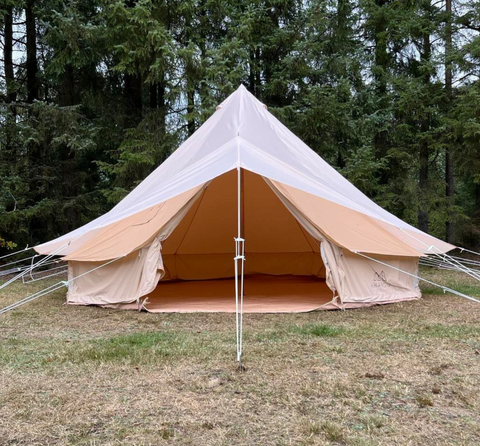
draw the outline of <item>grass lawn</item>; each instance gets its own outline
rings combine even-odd
[[[0,317],[0,445],[152,445],[165,444],[200,445],[471,445],[480,444],[480,305],[427,287],[423,300],[357,310],[275,315],[245,315],[244,372],[236,371],[234,314],[152,314],[63,305],[65,294],[63,290],[47,296]],[[465,292],[479,296],[480,291],[466,276],[425,271],[425,275]],[[0,292],[0,308],[52,283],[41,282],[30,286],[14,285]]]

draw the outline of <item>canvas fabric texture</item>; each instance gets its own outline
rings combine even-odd
[[[109,305],[136,302],[154,291],[159,280],[208,280],[232,277],[238,211],[237,174],[241,174],[241,226],[247,252],[246,275],[292,276],[322,277],[332,292],[333,305],[355,306],[416,298],[420,296],[417,283],[406,275],[381,268],[373,261],[360,257],[356,253],[363,253],[414,274],[418,272],[418,258],[428,253],[450,251],[453,246],[420,231],[378,206],[331,167],[274,117],[267,108],[241,86],[220,105],[215,113],[161,165],[112,210],[84,226],[47,243],[34,247],[39,254],[56,253],[69,262],[69,279],[94,269],[98,269],[72,282],[68,295],[68,303]],[[103,268],[105,262],[118,259]]]
[[[163,263],[161,255],[161,242],[157,237],[151,244],[101,268],[95,269],[103,264],[99,262],[68,261],[68,278],[72,279],[85,273],[85,275],[71,282],[67,294],[67,303],[71,303],[88,305],[93,304],[101,305],[136,302],[143,296],[153,291],[164,274]]]

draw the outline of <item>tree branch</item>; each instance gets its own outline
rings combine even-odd
[[[11,102],[11,103],[0,101],[0,106],[19,107],[28,108],[32,107],[33,104],[22,102]]]
[[[12,61],[12,65],[16,67],[17,68],[24,68],[24,65],[20,65],[13,62]],[[5,63],[4,59],[0,58],[0,62]]]

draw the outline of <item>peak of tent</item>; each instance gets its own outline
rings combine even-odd
[[[256,106],[262,107],[267,110],[267,106],[260,101],[242,84],[222,102],[218,105],[216,109],[219,110],[223,109],[226,105],[235,103],[238,108],[243,100],[248,101]]]

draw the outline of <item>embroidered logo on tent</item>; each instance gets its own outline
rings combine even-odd
[[[371,284],[372,287],[389,287],[392,285],[387,281],[387,277],[383,269],[380,273],[374,272],[374,276],[373,281]]]

